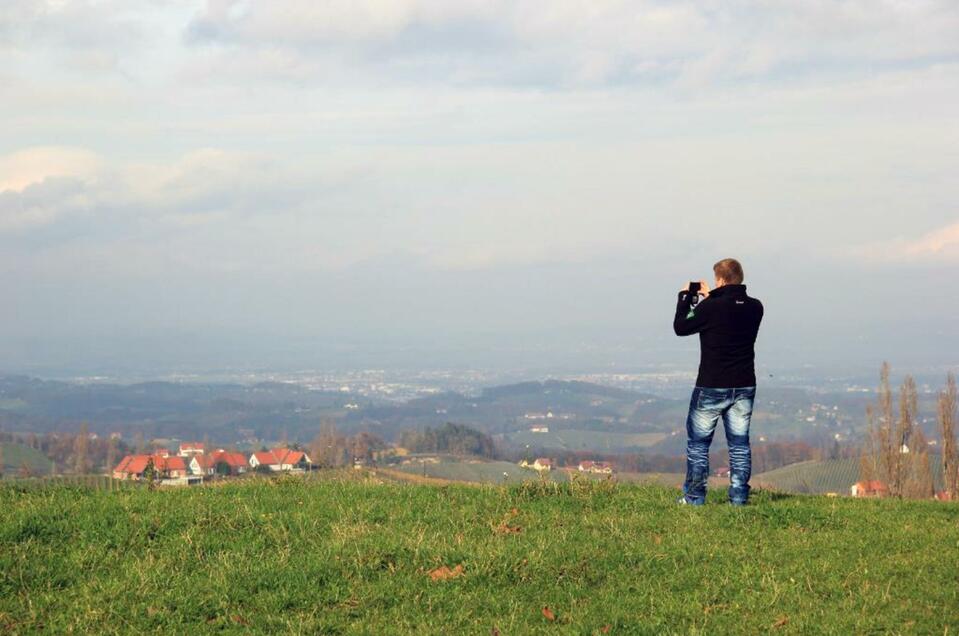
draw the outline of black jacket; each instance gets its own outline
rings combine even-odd
[[[764,311],[762,303],[757,299],[747,296],[745,284],[723,286],[714,290],[695,307],[691,307],[692,295],[680,291],[674,322],[674,331],[680,337],[700,333],[701,357],[696,386],[716,388],[750,387],[756,385],[754,365],[754,346]]]

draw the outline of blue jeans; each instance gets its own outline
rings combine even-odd
[[[751,452],[749,438],[749,428],[756,391],[756,387],[723,388],[709,388],[696,386],[692,393],[686,424],[687,438],[687,472],[683,490],[687,502],[694,504],[704,504],[705,500],[709,467],[709,450],[717,423],[722,417],[729,454],[730,482],[729,499],[732,504],[746,504],[750,489],[748,482],[751,474]]]

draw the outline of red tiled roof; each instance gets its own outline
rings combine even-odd
[[[269,465],[278,463],[276,459],[271,451],[264,451],[260,452],[254,452],[253,455],[257,460],[258,464],[265,465]]]
[[[179,445],[180,452],[187,450],[204,450],[205,445],[200,442],[184,442]]]
[[[136,474],[142,474],[146,469],[148,463],[152,460],[155,469],[159,471],[186,471],[186,465],[183,458],[175,456],[168,457],[164,457],[160,455],[129,455],[124,457],[114,470],[117,472]]]
[[[247,465],[247,459],[243,454],[230,452],[219,450],[208,456],[211,466],[221,462],[225,462],[231,467],[241,467]]]
[[[271,451],[276,459],[278,464],[289,464],[291,465],[296,464],[304,458],[305,454],[304,452],[290,449],[280,448],[276,448]]]

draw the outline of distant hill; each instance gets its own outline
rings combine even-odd
[[[0,443],[3,464],[2,473],[6,476],[13,476],[18,474],[23,466],[27,466],[32,474],[39,475],[48,475],[51,471],[51,461],[37,450],[24,445],[12,443]]]
[[[782,467],[752,476],[753,486],[759,486],[792,493],[809,493],[820,494],[830,492],[848,495],[853,484],[859,480],[860,462],[858,458],[802,462]],[[932,463],[933,476],[937,489],[942,487],[941,468],[937,461],[938,456],[933,456]]]

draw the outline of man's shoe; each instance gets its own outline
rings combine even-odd
[[[678,505],[683,505],[700,506],[704,505],[704,502],[697,502],[689,501],[684,494],[677,501]]]

